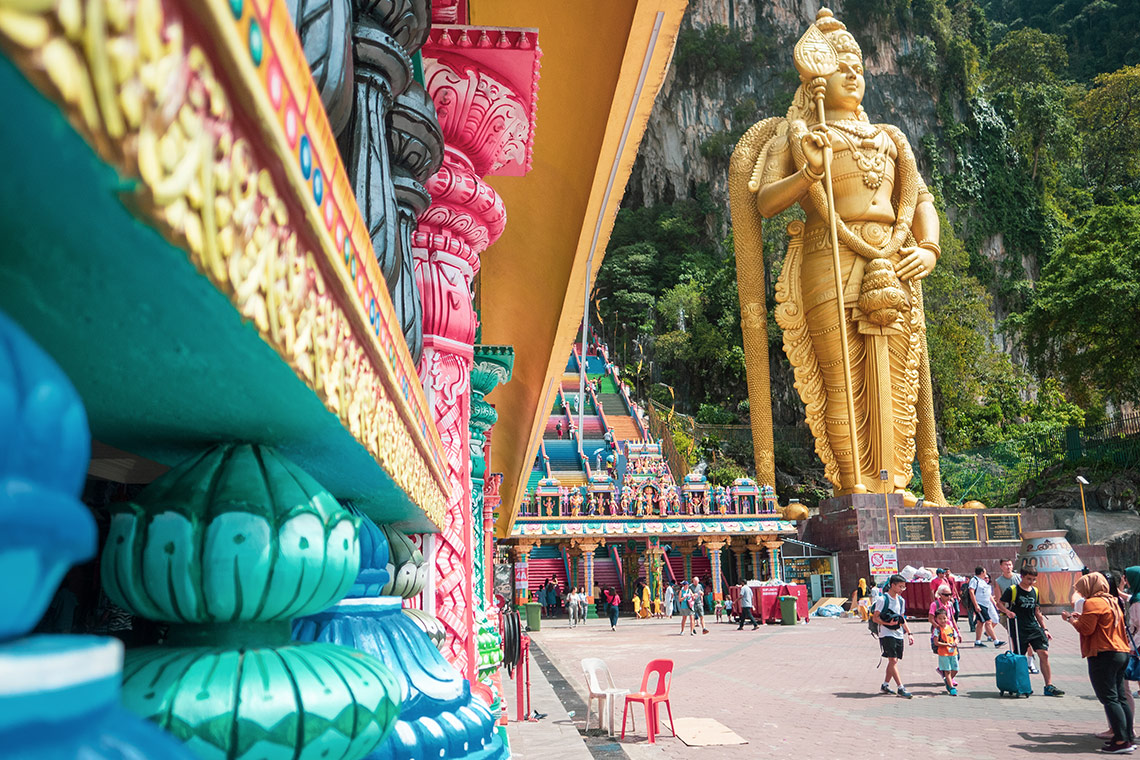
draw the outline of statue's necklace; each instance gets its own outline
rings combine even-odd
[[[847,136],[853,150],[853,157],[859,169],[864,173],[863,184],[870,189],[877,190],[881,184],[886,170],[886,143],[880,146],[877,139],[881,131],[878,127],[861,122],[849,120],[829,122],[829,125]]]

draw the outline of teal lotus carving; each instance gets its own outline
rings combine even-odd
[[[146,618],[173,623],[205,624],[282,621],[323,610],[347,594],[360,570],[358,519],[340,506],[313,478],[268,447],[240,444],[219,445],[175,468],[146,488],[135,502],[114,507],[101,569],[105,590],[115,603]]]
[[[400,596],[404,598],[414,597],[422,591],[426,584],[429,569],[425,557],[408,536],[389,525],[380,526],[388,540],[390,554],[387,568],[390,575],[390,580],[379,593],[384,596]]]
[[[446,632],[441,622],[431,614],[423,610],[412,608],[401,609],[402,614],[413,620],[418,627],[422,629],[437,650],[441,650],[446,637]]]
[[[399,715],[400,685],[388,667],[369,655],[334,644],[313,643],[241,650],[200,648],[146,648],[131,654],[124,670],[123,699],[127,709],[150,719],[180,739],[202,760],[227,760],[234,758],[296,760],[354,760],[365,755],[382,740]]]

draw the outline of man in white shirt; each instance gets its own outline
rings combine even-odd
[[[754,593],[750,586],[745,582],[740,586],[739,598],[741,609],[738,630],[742,630],[745,622],[745,615],[752,622],[753,630],[758,629],[758,624],[752,613]]]
[[[968,602],[973,607],[977,622],[975,630],[975,647],[984,647],[988,645],[982,640],[983,633],[987,635],[994,641],[994,647],[1004,646],[1005,642],[997,639],[995,631],[995,621],[991,611],[992,589],[987,579],[984,567],[978,566],[975,570],[975,574],[968,583],[967,588]]]
[[[887,658],[885,679],[881,686],[880,691],[887,694],[896,694],[908,700],[914,696],[904,688],[898,668],[898,662],[902,659],[904,650],[903,640],[904,632],[910,646],[914,644],[914,638],[905,620],[905,601],[901,595],[906,586],[906,580],[900,575],[892,575],[889,580],[887,592],[875,601],[872,608],[872,619],[879,627],[879,640],[882,656]],[[891,690],[890,685],[891,680],[898,684],[897,692]]]

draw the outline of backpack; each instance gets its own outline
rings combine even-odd
[[[880,625],[874,621],[874,613],[872,610],[872,614],[868,618],[868,628],[872,636],[878,638],[880,635]],[[883,610],[889,611],[894,613],[894,609],[890,605],[890,596],[885,593],[880,597],[884,600]],[[899,609],[898,614],[900,618],[905,618],[905,601],[900,595],[899,602]]]

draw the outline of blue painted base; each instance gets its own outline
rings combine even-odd
[[[44,636],[27,637],[0,647],[0,673],[5,674],[0,689],[0,755],[7,760],[193,760],[194,756],[171,736],[119,706],[122,648],[118,640],[89,636]]]
[[[419,758],[468,758],[472,760],[495,760],[510,757],[490,710],[471,692],[469,683],[444,658],[414,621],[401,613],[401,600],[397,596],[365,599],[348,599],[321,613],[294,621],[294,638],[301,641],[322,641],[350,646],[377,657],[391,669],[402,686],[401,713],[392,732],[366,760],[415,760]]]

